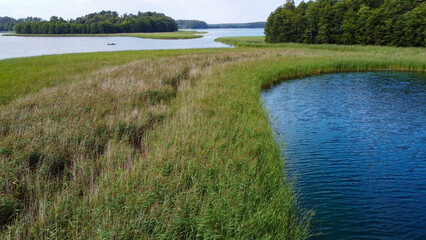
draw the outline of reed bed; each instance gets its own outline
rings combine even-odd
[[[13,98],[0,107],[0,181],[1,187],[0,210],[1,238],[10,239],[305,239],[312,235],[309,228],[313,217],[312,212],[301,208],[297,203],[297,195],[286,178],[279,147],[275,141],[265,112],[260,101],[260,91],[284,80],[311,75],[345,71],[387,70],[426,71],[425,50],[371,47],[365,52],[364,47],[283,45],[274,46],[261,43],[258,39],[256,44],[262,44],[262,48],[242,47],[235,49],[165,51],[161,52],[148,51],[135,53],[108,53],[113,56],[104,65],[93,63],[93,69],[80,66],[78,74],[72,75],[72,66],[58,64],[69,76],[51,86],[43,84],[43,75],[37,75],[41,83],[36,91]],[[55,56],[72,62],[78,59],[93,59],[93,54]],[[40,58],[0,61],[0,66],[14,61],[41,64]],[[237,46],[251,44],[247,39],[231,39]],[[48,79],[59,79],[63,73],[51,71]]]

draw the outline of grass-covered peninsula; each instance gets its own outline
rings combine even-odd
[[[281,81],[305,76],[332,72],[378,70],[426,71],[426,50],[422,48],[408,48],[289,44],[265,44],[263,38],[226,38],[219,41],[237,45],[235,49],[180,50],[71,54],[4,60],[0,61],[0,185],[0,209],[1,239],[241,239],[306,239],[311,233],[309,227],[313,215],[297,205],[297,195],[286,178],[280,151],[275,141],[260,99],[261,90]]]
[[[7,33],[2,36],[10,36],[31,37],[132,37],[150,39],[162,39],[166,40],[168,39],[172,40],[177,39],[189,39],[202,38],[205,32],[191,31],[178,31],[176,32],[172,32],[150,33],[122,33],[100,34],[54,34],[56,35],[50,34],[27,34]]]

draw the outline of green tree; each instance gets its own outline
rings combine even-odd
[[[426,45],[425,39],[426,33],[426,2],[423,2],[419,7],[415,8],[411,11],[404,15],[403,22],[405,23],[404,34],[401,41],[399,45],[402,46],[416,46],[425,47]]]
[[[319,10],[318,27],[318,34],[315,42],[318,43],[322,44],[327,43],[335,43],[335,40],[333,36],[335,35],[335,29],[333,25],[333,19],[335,18],[334,9],[330,4],[328,1],[319,1],[320,6]]]
[[[265,27],[266,42],[299,42],[323,44],[323,43],[334,44],[367,44],[401,46],[424,46],[425,32],[425,0],[319,0],[306,3],[303,2],[296,7],[292,1],[288,1],[285,5],[276,9],[269,17]]]
[[[316,39],[318,35],[319,29],[318,25],[320,13],[320,8],[318,3],[316,2],[309,2],[309,6],[307,7],[305,17],[306,29],[305,29],[303,38],[305,43],[316,43]]]
[[[79,33],[86,34],[91,33],[95,34],[100,33],[142,32],[171,32],[179,30],[177,24],[172,18],[160,13],[150,12],[144,13],[139,11],[137,15],[129,14],[125,14],[121,17],[119,17],[118,13],[113,11],[102,11],[98,13],[91,13],[85,16],[80,17],[75,20],[66,21],[61,18],[56,16],[52,16],[46,25],[38,23],[42,20],[38,18],[28,18],[17,25],[16,29],[18,33],[22,33],[35,34],[39,33],[54,34],[60,34]],[[26,22],[35,23],[30,26],[30,31],[25,23]],[[0,17],[0,28],[2,19]]]
[[[342,30],[341,41],[339,43],[352,45],[357,43],[356,39],[357,23],[357,14],[351,9],[349,9],[345,14],[343,19],[341,28]]]
[[[304,15],[304,9],[296,9],[293,1],[288,1],[283,7],[279,8],[270,16],[266,25],[265,26],[265,32],[267,37],[266,41],[271,42],[302,42],[302,39],[305,27]],[[279,34],[273,34],[277,32]]]
[[[370,33],[374,31],[369,29],[367,24],[372,14],[372,13],[369,7],[365,5],[362,5],[357,13],[356,31],[355,34],[356,43],[359,44],[365,45],[374,43],[372,37],[373,36],[368,33]]]

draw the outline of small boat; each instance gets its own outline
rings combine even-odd
[[[116,43],[109,43],[106,45],[112,46],[116,45]]]

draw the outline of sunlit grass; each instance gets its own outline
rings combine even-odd
[[[0,61],[1,84],[9,90],[0,89],[3,104],[0,108],[0,154],[1,214],[4,228],[0,238],[11,239],[305,239],[311,234],[309,228],[312,214],[297,205],[297,196],[286,179],[279,148],[276,144],[260,99],[261,90],[287,79],[333,72],[385,69],[412,71],[426,71],[425,49],[415,49],[324,45],[320,46],[283,44],[279,45],[263,44],[261,38],[228,39],[244,47],[232,49],[145,51],[60,55]],[[263,48],[247,48],[251,44],[260,44]]]
[[[281,48],[304,49],[327,50],[333,51],[346,52],[368,52],[369,54],[382,53],[391,54],[393,53],[402,56],[400,55],[411,56],[421,58],[425,56],[425,48],[413,47],[408,48],[400,47],[378,46],[366,45],[368,46],[356,45],[347,45],[325,44],[311,44],[289,43],[277,43],[273,44],[269,43],[265,43],[264,37],[231,37],[227,38],[219,38],[214,41],[223,43],[240,47],[272,48]]]

